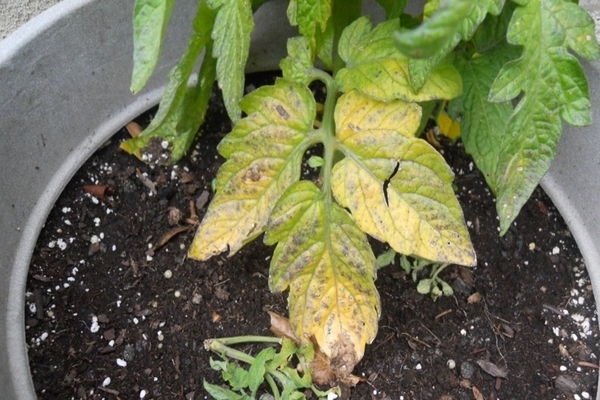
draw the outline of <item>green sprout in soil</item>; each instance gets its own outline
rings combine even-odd
[[[315,351],[312,343],[302,344],[294,335],[288,320],[271,312],[272,331],[279,333],[282,337],[259,336],[244,336],[225,338],[208,339],[203,343],[206,349],[220,355],[221,360],[210,359],[210,365],[215,370],[220,371],[229,388],[216,385],[204,381],[204,389],[217,400],[236,400],[255,399],[261,387],[268,386],[268,394],[261,395],[261,399],[285,400],[290,399],[305,399],[307,389],[317,398],[330,400],[337,398],[342,394],[337,386],[323,392],[314,383],[322,381],[328,372],[324,367],[322,355]],[[238,344],[261,344],[267,346],[254,356],[230,347]],[[275,346],[281,347],[277,352]]]
[[[191,258],[204,260],[226,251],[232,255],[249,242],[263,235],[265,244],[276,246],[270,267],[269,286],[274,293],[289,290],[289,319],[300,346],[314,344],[322,354],[331,372],[330,384],[351,380],[351,373],[376,335],[380,313],[379,295],[374,284],[378,264],[366,236],[388,244],[393,251],[422,261],[403,266],[415,278],[427,264],[431,275],[419,281],[418,290],[436,297],[452,290],[438,275],[447,264],[475,266],[476,257],[453,186],[454,174],[440,153],[420,136],[430,117],[436,119],[443,132],[460,138],[496,197],[501,234],[505,233],[551,164],[562,130],[562,121],[578,126],[591,123],[591,107],[586,77],[577,57],[596,59],[599,51],[591,17],[572,0],[428,0],[417,18],[404,12],[407,0],[378,0],[388,18],[376,24],[361,14],[361,0],[290,0],[287,14],[290,24],[297,26],[300,36],[288,39],[287,56],[279,62],[283,77],[244,96],[244,74],[254,23],[253,14],[265,0],[200,0],[186,51],[169,76],[169,82],[153,122],[139,136],[123,143],[121,147],[143,159],[158,144],[168,143],[166,162],[176,162],[189,148],[204,117],[215,79],[234,127],[217,148],[225,160],[216,177],[214,195],[188,253]],[[136,0],[134,15],[134,64],[132,91],[139,91],[153,72],[175,0]],[[274,349],[247,360],[262,373],[229,384],[253,394],[260,374],[272,388],[279,377]],[[319,144],[324,151],[310,161],[320,172],[318,180],[302,179],[301,170],[305,153]],[[313,81],[326,87],[326,99],[321,113],[311,89]],[[233,376],[240,372],[227,361],[212,363]],[[188,85],[198,59],[202,59],[194,85]]]

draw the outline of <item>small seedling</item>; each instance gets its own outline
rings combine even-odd
[[[294,334],[288,320],[271,312],[272,330],[282,337],[258,336],[244,336],[228,338],[209,339],[204,342],[205,348],[220,355],[221,360],[210,359],[210,366],[220,372],[230,388],[226,388],[204,381],[204,387],[211,396],[218,400],[254,400],[262,387],[268,386],[269,394],[260,398],[270,398],[276,400],[305,399],[306,390],[310,391],[319,399],[336,399],[341,394],[339,388],[335,387],[325,391],[319,389],[314,383],[322,381],[324,376],[330,374],[325,359],[311,343],[302,344]],[[255,357],[230,347],[238,344],[259,344],[268,346],[260,351]],[[240,366],[240,362],[249,367]],[[279,352],[275,349],[279,345]]]

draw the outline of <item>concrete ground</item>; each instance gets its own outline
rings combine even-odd
[[[0,40],[3,39],[16,29],[40,13],[61,0],[0,0]]]

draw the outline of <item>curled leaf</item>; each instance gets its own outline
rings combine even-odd
[[[270,317],[270,321],[271,325],[270,329],[276,336],[288,338],[298,345],[300,343],[300,339],[295,335],[294,331],[289,319],[271,311],[268,311]]]

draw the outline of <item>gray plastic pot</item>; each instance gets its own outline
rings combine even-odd
[[[133,2],[129,0],[65,0],[29,22],[0,43],[0,161],[4,164],[0,171],[0,326],[0,399],[35,399],[28,363],[24,327],[24,295],[27,272],[36,239],[53,204],[68,181],[87,158],[123,125],[158,102],[164,86],[167,73],[178,59],[186,42],[196,1],[177,1],[162,58],[153,79],[143,93],[134,97],[128,90],[131,70],[131,19]],[[569,225],[585,258],[595,291],[600,294],[600,209],[597,205],[600,181],[597,177],[600,163],[600,116],[593,126],[577,130],[567,127],[557,158],[543,184]],[[248,71],[275,69],[285,51],[285,38],[292,34],[286,24],[276,22],[285,15],[285,3],[268,3],[258,11]],[[593,103],[600,107],[600,61],[586,66],[590,80]]]

